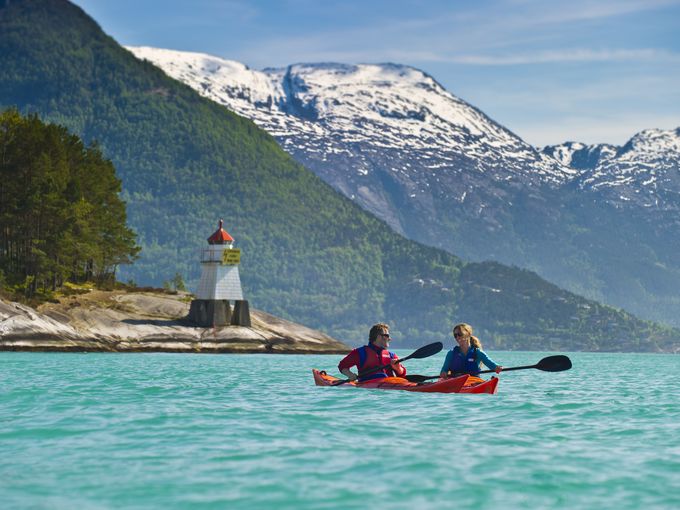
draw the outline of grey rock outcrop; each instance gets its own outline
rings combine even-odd
[[[328,354],[348,352],[349,346],[321,332],[273,316],[259,310],[251,310],[252,327],[230,326],[215,328],[195,327],[187,318],[189,303],[185,296],[150,292],[93,291],[87,294],[64,298],[57,303],[47,303],[35,310],[19,303],[0,300],[0,350],[25,351],[77,351],[149,352],[266,353]]]

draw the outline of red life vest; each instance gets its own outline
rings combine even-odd
[[[373,346],[372,344],[360,347],[357,350],[360,360],[358,367],[359,373],[372,368],[390,364],[391,360],[395,357],[395,354],[385,349]],[[387,368],[380,371],[374,372],[365,376],[359,376],[359,382],[380,378],[397,376],[391,368]]]

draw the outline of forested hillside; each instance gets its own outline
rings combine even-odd
[[[111,159],[123,184],[122,198],[127,202],[129,224],[138,234],[142,249],[139,260],[124,272],[139,284],[159,284],[179,271],[189,283],[197,280],[200,270],[197,256],[220,217],[242,251],[241,270],[245,295],[255,307],[325,331],[350,344],[362,342],[370,325],[377,320],[389,321],[398,340],[394,348],[440,339],[450,341],[450,324],[463,320],[472,323],[489,346],[498,345],[515,348],[613,350],[629,349],[629,337],[642,350],[675,349],[679,332],[636,319],[624,312],[600,306],[548,284],[532,273],[496,264],[466,264],[453,255],[406,240],[344,198],[282,151],[272,138],[249,121],[239,117],[163,74],[153,65],[138,60],[109,37],[78,8],[62,0],[14,0],[0,8],[0,107],[17,106],[21,112],[38,114],[44,120],[63,124],[87,142],[97,140],[104,156]]]

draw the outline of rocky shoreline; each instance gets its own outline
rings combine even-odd
[[[158,292],[94,291],[62,298],[58,303],[46,303],[35,309],[15,302],[0,300],[0,351],[116,352],[251,353],[308,354],[346,354],[350,349],[347,345],[321,332],[251,308],[251,327],[229,326],[214,328],[197,327],[187,320],[190,297],[186,294],[170,294]]]

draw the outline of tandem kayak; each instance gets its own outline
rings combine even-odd
[[[496,378],[487,381],[467,375],[457,377],[444,380],[438,380],[433,382],[415,383],[399,377],[389,377],[371,380],[359,383],[354,381],[344,385],[360,388],[398,390],[417,392],[440,393],[494,393],[498,382]],[[312,369],[316,386],[336,386],[342,380],[328,374],[324,371]]]

